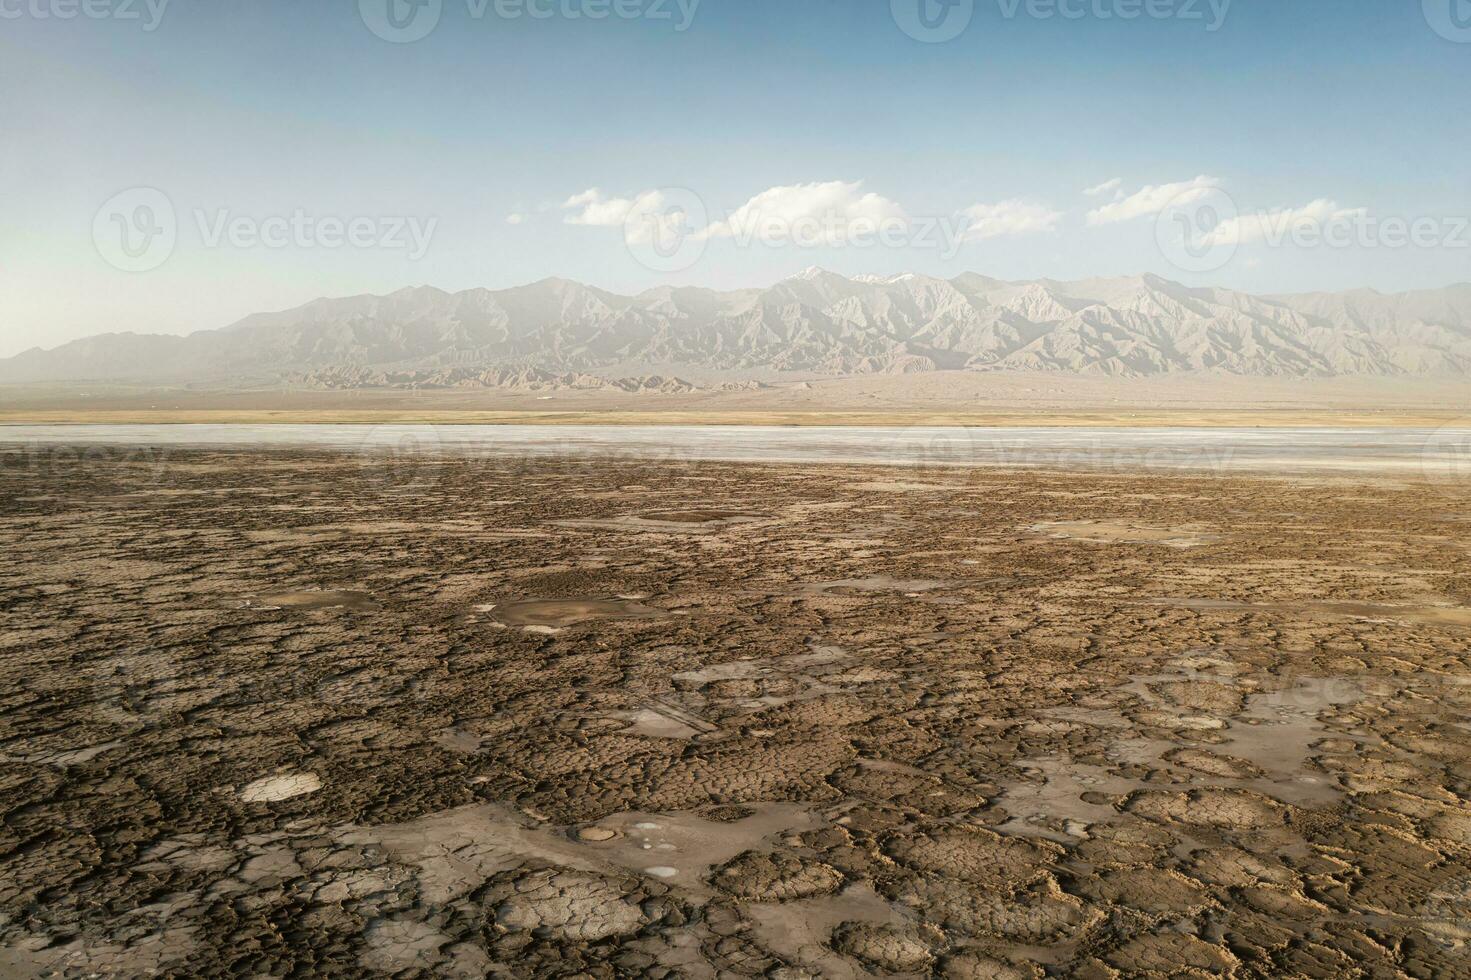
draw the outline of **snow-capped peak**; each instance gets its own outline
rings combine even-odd
[[[800,272],[787,277],[789,281],[794,280],[810,281],[825,277],[836,275],[836,274],[813,264]]]
[[[918,277],[910,271],[892,276],[883,276],[872,274],[862,274],[852,277],[852,281],[868,284],[883,285],[912,280]]]

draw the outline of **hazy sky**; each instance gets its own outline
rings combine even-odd
[[[1471,280],[1471,124],[1471,2],[1456,0],[988,0],[636,0],[396,0],[0,0],[0,196],[0,356],[110,330],[188,332],[324,296],[386,291],[413,284],[505,287],[555,274],[626,292],[668,281],[726,287],[765,284],[815,263],[845,273],[1078,277],[1144,273],[1263,292],[1373,287],[1386,292]],[[669,238],[671,205],[684,205],[686,239]],[[1209,222],[1184,253],[1180,220]]]

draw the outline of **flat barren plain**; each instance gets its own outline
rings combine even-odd
[[[1471,959],[1471,484],[1458,482],[1296,481],[1231,476],[570,460],[397,459],[296,451],[48,452],[4,454],[0,492],[0,976],[322,977],[1468,977]]]
[[[1471,383],[1457,378],[1247,378],[1213,374],[1127,378],[1036,372],[944,372],[779,381],[755,390],[699,390],[682,394],[564,389],[541,391],[471,388],[326,390],[273,386],[231,390],[202,386],[164,387],[120,384],[0,385],[0,423],[355,423],[730,425],[1317,426],[1431,426],[1471,424]]]

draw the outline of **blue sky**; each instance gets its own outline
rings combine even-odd
[[[389,291],[410,284],[505,287],[555,274],[626,292],[670,281],[724,287],[765,284],[815,263],[845,273],[1080,277],[1152,272],[1182,281],[1266,292],[1373,287],[1386,292],[1471,281],[1471,235],[1456,224],[1471,213],[1471,127],[1465,123],[1471,49],[1456,24],[1471,22],[1464,0],[1234,0],[1220,17],[1208,0],[1150,0],[1159,16],[1108,17],[1145,0],[1064,0],[1076,18],[1008,0],[977,0],[966,30],[944,43],[922,43],[902,31],[889,0],[700,0],[618,0],[639,17],[568,18],[601,0],[525,0],[553,16],[473,14],[477,0],[444,0],[435,29],[413,43],[390,43],[372,33],[357,0],[219,0],[209,3],[90,0],[92,16],[59,17],[83,0],[0,0],[0,204],[0,356],[107,330],[188,332],[326,295]],[[1162,201],[1229,207],[1238,220],[1227,261],[1183,262],[1160,238]],[[138,187],[162,194],[173,214],[173,241],[162,261],[135,272],[99,236],[137,216]],[[700,245],[674,262],[649,261],[631,229],[692,194],[705,215],[685,218]],[[1298,221],[1346,223],[1392,219],[1421,223],[1425,241],[1401,247],[1373,230],[1341,248],[1264,233]],[[873,218],[891,234],[875,243],[844,224]],[[818,219],[821,235],[791,241],[804,218]],[[1465,16],[1438,24],[1437,2]],[[333,221],[363,233],[346,245]]]

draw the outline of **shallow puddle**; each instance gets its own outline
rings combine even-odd
[[[371,611],[379,609],[379,605],[369,593],[358,591],[293,591],[260,595],[246,600],[246,608],[311,611],[329,609],[346,609],[354,611]]]
[[[711,821],[694,813],[652,814],[635,812],[616,814],[576,830],[574,837],[600,859],[638,873],[650,874],[679,884],[683,888],[704,895],[711,891],[703,879],[712,869],[780,834],[811,829],[819,825],[819,819],[804,807],[792,804],[770,804],[757,807],[749,816],[730,822]]]
[[[497,604],[489,610],[497,621],[509,626],[534,626],[560,628],[592,621],[607,620],[650,619],[664,615],[663,611],[631,600],[564,599],[560,600],[527,600]]]
[[[718,731],[717,727],[686,710],[659,699],[649,699],[646,706],[634,711],[619,713],[615,716],[629,722],[629,731],[652,738],[690,739]]]
[[[887,902],[865,883],[851,885],[838,894],[784,903],[750,903],[744,909],[755,924],[755,933],[770,949],[806,966],[820,970],[820,976],[845,980],[871,977],[875,975],[833,950],[830,941],[834,929],[845,922],[864,922],[878,925],[901,926],[912,923],[914,918]]]
[[[1322,738],[1338,735],[1318,719],[1321,713],[1360,701],[1365,694],[1358,682],[1341,678],[1303,678],[1284,691],[1256,694],[1249,697],[1247,710],[1230,728],[1221,750],[1260,767],[1266,774],[1265,778],[1241,783],[1299,805],[1331,805],[1342,799],[1341,791],[1328,776],[1305,766],[1313,752],[1312,745]]]
[[[1343,677],[1297,677],[1277,691],[1243,690],[1244,706],[1217,720],[1220,726],[1210,728],[1210,743],[1185,746],[1180,740],[1138,735],[1111,743],[1108,754],[1111,759],[1188,776],[1191,782],[1251,790],[1301,806],[1329,806],[1342,800],[1342,793],[1325,775],[1308,767],[1314,741],[1337,734],[1318,718],[1321,713],[1359,701],[1365,694],[1357,680]],[[1151,687],[1173,674],[1139,676],[1124,690],[1151,695]],[[1259,772],[1230,773],[1232,759],[1248,763]],[[1232,684],[1231,676],[1209,676],[1207,683]],[[1197,760],[1194,768],[1181,760],[1180,752],[1195,753],[1184,758]],[[1218,773],[1203,772],[1201,763],[1218,767]],[[1186,677],[1203,678],[1191,669]]]
[[[638,516],[634,519],[652,522],[665,523],[692,524],[730,523],[763,519],[761,515],[737,511],[719,511],[687,510],[649,513]]]
[[[776,658],[739,660],[676,673],[670,678],[676,689],[695,699],[702,697],[717,702],[732,702],[749,711],[758,711],[841,692],[843,663],[849,656],[841,647],[817,646],[809,653]],[[846,683],[866,683],[872,679],[865,675]]]
[[[1042,779],[1006,784],[998,801],[1011,819],[995,828],[1000,832],[1043,837],[1071,844],[1085,836],[1088,825],[1116,819],[1117,813],[1109,804],[1085,802],[1083,795],[1092,792],[1115,796],[1123,796],[1146,785],[1142,782],[1119,777],[1100,767],[1063,759],[1035,759],[1020,763],[1023,767],[1035,770]]]

